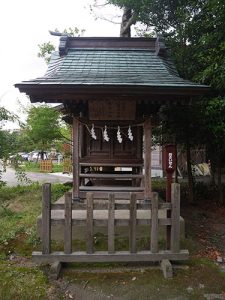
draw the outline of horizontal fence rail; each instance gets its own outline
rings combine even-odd
[[[51,184],[43,184],[43,191],[42,228],[42,252],[33,252],[33,257],[34,261],[54,262],[52,261],[71,262],[77,261],[82,262],[111,262],[158,261],[163,259],[176,260],[183,260],[188,259],[188,250],[180,250],[180,188],[179,184],[172,184],[172,199],[171,203],[161,203],[159,202],[157,193],[153,193],[150,203],[140,203],[138,202],[136,193],[130,193],[130,199],[125,203],[118,203],[114,193],[109,193],[108,198],[107,207],[101,203],[95,203],[94,193],[87,191],[86,198],[86,203],[73,203],[71,193],[65,193],[65,203],[59,204],[51,204]],[[64,252],[51,252],[51,226],[55,224],[64,224]],[[79,251],[73,252],[72,247],[72,232],[73,226],[86,226],[86,251]],[[115,251],[115,226],[128,226],[129,234],[129,251]],[[108,234],[108,251],[94,251],[94,226],[106,226]],[[148,251],[137,251],[137,226],[140,225],[149,225],[149,232],[150,242]],[[159,226],[171,225],[171,241],[169,250],[159,250]],[[159,218],[159,210],[171,210],[170,218],[166,218],[166,212],[164,218]],[[62,215],[58,220],[51,218],[51,210],[59,210]]]

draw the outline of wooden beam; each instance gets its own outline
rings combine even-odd
[[[115,179],[124,178],[142,178],[145,177],[141,174],[109,174],[103,173],[101,174],[97,173],[99,174],[93,173],[82,173],[78,175],[82,178],[117,178]]]
[[[51,251],[51,184],[49,183],[44,183],[42,187],[42,253],[45,254],[49,254]]]
[[[108,209],[107,203],[104,202],[106,201],[99,201],[101,202],[94,203],[94,210],[103,210]],[[72,209],[75,210],[85,210],[86,208],[86,203],[75,202],[73,203],[72,204]],[[115,203],[115,209],[118,210],[128,210],[130,204],[128,203],[129,199],[128,201],[127,199],[127,203]],[[141,203],[137,203],[137,209],[139,210],[143,209],[144,210],[150,210],[151,208],[151,204],[149,203],[145,203],[143,200]],[[63,203],[55,203],[51,204],[51,210],[64,210],[65,204]],[[167,203],[164,205],[165,203],[159,203],[159,209],[171,209],[171,203]],[[151,196],[154,197],[154,196],[155,195]]]
[[[97,200],[104,199],[108,199],[108,194],[110,193],[109,189],[108,191],[93,191],[93,195],[94,199],[99,199]],[[123,200],[128,200],[129,198],[130,193],[127,191],[123,191],[117,192],[113,191],[114,195],[115,193],[115,198],[118,200],[125,199]],[[135,191],[138,200],[143,200],[144,198],[144,193],[142,192],[137,192]],[[79,196],[81,199],[85,199],[86,197],[86,191],[81,191],[79,192]]]
[[[141,187],[135,187],[113,186],[81,186],[80,189],[80,191],[104,191],[111,192],[109,191],[116,192],[139,192],[143,191],[143,188]]]
[[[33,261],[38,262],[45,262],[49,263],[57,261],[64,262],[141,262],[158,261],[162,261],[163,259],[167,259],[173,261],[180,261],[189,259],[189,254],[188,250],[182,250],[178,253],[173,253],[170,251],[164,250],[166,251],[160,251],[157,253],[152,253],[149,251],[142,251],[135,253],[131,253],[128,251],[120,251],[113,253],[115,254],[110,254],[106,251],[99,251],[92,254],[88,254],[85,252],[74,252],[70,254],[66,254],[62,252],[54,252],[50,254],[42,254],[42,252],[33,252],[32,257]]]
[[[79,158],[79,122],[77,118],[73,117],[73,199],[78,200],[79,198]]]
[[[144,142],[145,140],[144,146],[145,144],[144,151],[144,160],[145,178],[145,200],[150,200],[151,198],[151,142],[152,138],[151,125],[151,120],[149,116],[145,121],[144,124]]]
[[[121,216],[126,215],[126,211],[121,214],[120,212],[120,218],[118,218],[119,211],[116,211],[115,218],[115,225],[116,227],[125,226],[129,226],[130,223],[128,218],[124,219]],[[80,211],[78,216],[75,212],[75,214],[73,214],[74,219],[72,221],[72,225],[75,226],[85,226],[86,224],[86,213],[81,215]],[[108,222],[107,215],[107,209],[106,211],[106,218],[104,219],[101,218],[93,220],[93,226],[107,227]],[[151,225],[151,219],[147,219],[139,218],[141,219],[137,219],[137,226],[142,226]],[[164,226],[171,225],[171,219],[163,218],[159,218],[159,224],[160,226]],[[51,224],[53,225],[57,225],[61,224],[64,225],[64,218],[56,218],[51,220]],[[138,212],[137,210],[137,214],[138,216]],[[95,210],[94,213],[95,215]]]

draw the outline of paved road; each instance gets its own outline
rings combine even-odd
[[[46,183],[44,182],[55,183],[62,183],[70,181],[72,181],[72,175],[70,175],[59,173],[52,174],[46,173],[40,173],[30,172],[26,172],[28,178],[33,182]],[[3,174],[2,180],[6,182],[8,186],[14,186],[20,184],[17,179],[15,175],[15,170],[11,168],[7,167],[7,170]]]

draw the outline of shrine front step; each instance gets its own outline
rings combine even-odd
[[[86,210],[73,210],[72,215],[72,236],[73,240],[86,240]],[[115,210],[115,237],[118,238],[129,237],[129,210]],[[51,217],[52,221],[51,232],[51,236],[53,240],[60,241],[64,241],[64,210],[52,210]],[[137,210],[137,239],[142,238],[149,238],[150,227],[151,221],[151,210]],[[99,234],[107,235],[108,214],[108,210],[94,210],[94,234],[100,233]],[[170,221],[166,217],[166,209],[159,209],[159,239],[165,239],[166,233],[166,225],[170,225]],[[182,240],[185,236],[185,224],[184,219],[180,216],[180,236]],[[37,229],[39,237],[41,237],[42,227],[42,216],[39,216],[37,220]]]

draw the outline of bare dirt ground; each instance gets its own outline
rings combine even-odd
[[[186,234],[187,238],[192,238],[199,249],[193,253],[193,257],[206,257],[210,259],[215,260],[220,256],[225,261],[225,207],[216,205],[215,203],[205,202],[206,203],[201,202],[194,205],[187,205],[181,206],[181,215],[184,217],[186,226]]]

